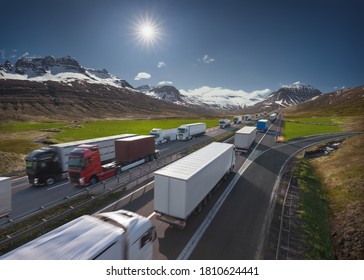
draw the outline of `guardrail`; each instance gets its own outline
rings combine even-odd
[[[214,141],[223,141],[231,137],[235,133],[232,131],[216,137],[211,138],[193,146],[187,148],[178,153],[162,158],[156,160],[130,170],[121,174],[121,175],[99,183],[81,190],[72,196],[68,196],[43,206],[14,220],[9,219],[8,222],[0,226],[0,254],[3,253],[4,249],[10,247],[19,240],[24,240],[28,236],[33,235],[35,232],[40,233],[44,233],[48,227],[65,217],[76,212],[83,208],[88,207],[111,194],[120,191],[127,193],[127,191],[143,183],[146,183],[154,177],[153,172],[177,160]]]

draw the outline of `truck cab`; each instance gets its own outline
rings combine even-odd
[[[159,128],[154,128],[149,132],[149,136],[150,135],[155,137],[155,143],[156,145],[159,144],[163,143],[164,138],[163,135],[163,130]]]
[[[69,181],[77,185],[81,186],[85,186],[89,184],[95,184],[98,180],[97,174],[102,173],[103,169],[101,162],[100,152],[97,145],[81,145],[76,148],[72,150],[69,156],[68,167],[68,171]]]
[[[28,177],[29,183],[32,185],[44,185],[44,184],[48,186],[53,184],[54,182],[62,177],[62,170],[60,162],[57,153],[53,149],[49,148],[40,148],[42,149],[35,150],[28,154],[25,159],[26,165],[26,173]]]
[[[219,127],[223,129],[231,126],[230,120],[228,119],[222,119],[220,120],[219,121]]]
[[[189,128],[190,127],[184,126],[179,126],[181,127],[177,128],[177,136],[178,140],[188,140],[190,139]]]

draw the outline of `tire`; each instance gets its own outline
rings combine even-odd
[[[45,183],[46,186],[50,186],[54,184],[55,180],[54,177],[50,176],[46,178]]]
[[[94,175],[90,180],[90,185],[95,185],[98,181],[96,177]]]

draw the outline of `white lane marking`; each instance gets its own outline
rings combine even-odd
[[[155,212],[154,212],[148,216],[147,219],[151,219],[155,214]]]
[[[47,190],[47,191],[58,188],[64,185],[69,184],[69,182],[65,182],[65,183],[57,185],[58,186],[51,187],[45,190]]]
[[[163,152],[164,151],[169,150],[169,148],[167,148],[165,149],[159,150],[159,152]]]

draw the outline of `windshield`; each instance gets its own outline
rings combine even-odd
[[[186,129],[184,128],[178,128],[178,133],[182,133],[182,134],[186,132]]]
[[[69,169],[74,170],[82,170],[84,168],[83,157],[69,157],[68,165]]]
[[[159,134],[154,132],[153,132],[148,133],[152,136],[156,137],[154,138],[159,138]]]
[[[26,168],[29,169],[36,169],[37,163],[36,161],[26,161]]]

